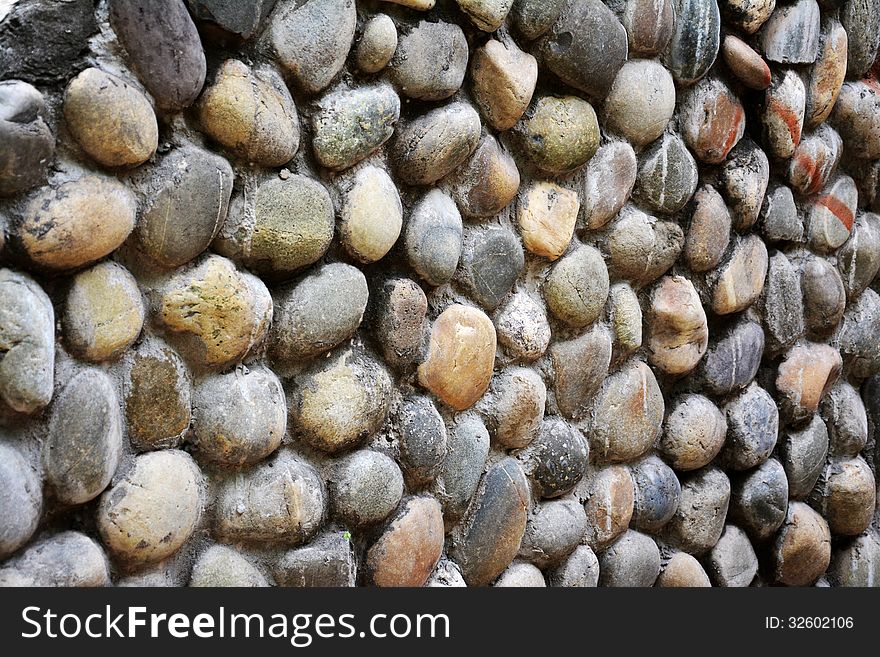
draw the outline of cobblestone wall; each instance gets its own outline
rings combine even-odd
[[[0,585],[642,586],[871,585],[880,582],[874,427],[880,417],[880,94],[875,63],[880,37],[879,0],[525,0],[110,0],[2,0],[0,15]]]

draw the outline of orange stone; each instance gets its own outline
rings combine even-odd
[[[842,361],[839,351],[825,344],[805,343],[793,347],[779,367],[776,380],[777,389],[793,415],[798,418],[806,418],[816,412],[821,400],[838,379],[842,368]]]
[[[403,510],[391,523],[367,554],[367,567],[374,584],[381,587],[419,587],[424,585],[440,558],[444,544],[444,526],[441,506],[435,499],[427,497],[416,497],[404,503]]]

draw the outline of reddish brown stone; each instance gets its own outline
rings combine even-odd
[[[836,170],[842,154],[843,146],[840,136],[830,127],[826,124],[822,124],[815,132],[803,136],[789,164],[788,179],[791,185],[802,194],[807,195],[815,194],[825,186]]]
[[[796,346],[790,350],[779,367],[776,380],[776,385],[783,405],[794,418],[805,419],[817,411],[821,400],[837,380],[842,368],[842,362],[840,354],[837,350],[825,344],[805,343]]]
[[[704,78],[683,95],[681,106],[681,127],[683,136],[688,146],[699,160],[708,164],[717,164],[723,161],[742,136],[745,128],[745,112],[739,100],[723,82],[714,78]]]
[[[736,36],[729,34],[724,39],[722,46],[722,54],[726,62],[735,75],[747,86],[753,89],[760,90],[766,89],[770,85],[771,79],[771,72],[768,65],[760,55],[747,44]]]
[[[826,570],[830,562],[831,551],[829,527],[825,520],[806,504],[799,502],[790,502],[786,519],[774,542],[772,555],[774,579],[780,583],[791,586],[802,586],[814,583]]]
[[[442,553],[444,542],[444,529],[441,505],[430,497],[416,497],[404,503],[402,510],[368,551],[366,561],[371,580],[376,585],[382,587],[419,587],[425,583],[439,560]]]

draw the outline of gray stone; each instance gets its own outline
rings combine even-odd
[[[377,73],[387,66],[394,54],[398,44],[398,36],[397,29],[392,19],[387,14],[376,14],[366,22],[361,36],[355,49],[355,60],[359,68],[366,73]]]
[[[106,556],[101,548],[94,540],[79,532],[65,531],[54,535],[34,544],[0,568],[0,587],[102,587],[110,585],[110,574]]]
[[[872,289],[868,289],[847,309],[836,340],[840,350],[850,370],[851,375],[860,380],[871,376],[880,370],[880,342],[876,339],[880,331],[880,297]]]
[[[11,445],[0,442],[0,511],[4,520],[0,528],[0,558],[5,558],[20,548],[30,539],[37,527],[43,506],[43,499],[41,482],[35,470],[20,451]]]
[[[199,555],[193,567],[189,587],[268,587],[269,585],[264,575],[243,555],[234,549],[223,545],[213,545]]]
[[[639,530],[651,533],[658,533],[677,511],[681,495],[681,484],[672,469],[656,456],[650,455],[629,466],[634,486],[634,507],[631,526]]]
[[[779,430],[779,412],[773,399],[767,391],[753,383],[729,402],[724,408],[728,427],[727,438],[720,455],[726,467],[733,470],[748,470],[760,464],[768,458],[776,446]]]
[[[281,586],[294,587],[354,587],[357,576],[357,564],[351,541],[343,532],[330,530],[320,535],[307,545],[286,552],[273,569],[277,583]]]
[[[383,282],[370,298],[373,330],[379,339],[385,361],[396,368],[403,368],[420,361],[424,354],[428,333],[427,316],[427,299],[419,284],[407,278],[390,278]]]
[[[685,394],[675,400],[665,421],[663,433],[658,444],[658,451],[676,470],[687,471],[701,468],[713,460],[723,446],[727,430],[727,424],[725,416],[711,400],[699,394]]]
[[[875,0],[847,0],[841,3],[840,20],[846,31],[847,39],[847,55],[846,76],[852,79],[862,78],[869,70],[875,61],[880,43],[880,4]]]
[[[700,374],[709,392],[718,395],[727,395],[748,385],[756,376],[764,351],[764,332],[759,324],[742,319],[711,342],[700,367]]]
[[[241,2],[237,0],[187,0],[187,4],[196,19],[212,23],[224,30],[239,36],[243,39],[249,39],[258,33],[265,19],[276,4],[276,0],[251,0],[247,2]]]
[[[581,419],[588,411],[593,396],[608,374],[612,351],[612,340],[610,332],[603,326],[598,324],[583,335],[572,340],[555,342],[550,348],[550,358],[553,369],[553,385],[557,407],[563,416],[573,419]]]
[[[619,540],[599,555],[600,569],[600,585],[610,587],[651,587],[660,573],[661,562],[659,549],[654,541],[646,535],[629,529]]]
[[[719,4],[723,15],[726,21],[738,27],[748,34],[752,34],[757,31],[770,16],[776,7],[776,0],[722,0]]]
[[[523,460],[525,472],[531,476],[534,481],[537,494],[545,498],[556,498],[570,491],[583,477],[589,461],[589,447],[585,439],[577,428],[560,419],[550,417],[542,422],[537,436],[519,456]]]
[[[782,252],[776,252],[769,260],[767,277],[763,297],[763,324],[768,345],[774,350],[783,349],[791,345],[802,336],[805,330],[804,317],[804,305],[799,273]]]
[[[880,543],[875,532],[855,538],[852,543],[834,551],[831,564],[828,571],[829,578],[836,586],[849,587],[873,587],[880,577]]]
[[[566,4],[565,0],[514,0],[509,15],[510,22],[514,27],[526,40],[531,41],[543,35],[551,28]]]
[[[675,26],[663,60],[677,81],[682,84],[690,84],[702,78],[714,63],[720,47],[720,34],[721,18],[717,0],[674,0]]]
[[[519,240],[513,232],[506,228],[494,227],[472,229],[466,233],[462,252],[460,277],[478,303],[489,310],[495,310],[509,293],[524,267],[525,261],[523,249]]]
[[[19,193],[43,182],[54,155],[55,140],[51,130],[45,122],[46,114],[45,102],[39,90],[24,82],[14,80],[0,81],[0,196],[7,196]]]
[[[853,82],[847,82],[843,84],[829,121],[840,134],[849,155],[870,160],[880,158],[880,91],[876,84],[863,80]]]
[[[541,357],[546,351],[551,339],[551,331],[544,307],[531,296],[522,292],[516,292],[508,298],[495,313],[493,319],[499,342],[513,358],[525,361],[533,361]]]
[[[683,255],[688,266],[693,272],[704,272],[714,268],[720,263],[729,244],[732,215],[720,194],[710,185],[703,185],[693,197],[693,210],[691,215],[683,250]]]
[[[626,531],[631,521],[634,509],[634,486],[629,468],[623,465],[611,465],[589,471],[582,484],[576,491],[579,499],[583,498],[585,511],[587,516],[586,542],[593,550],[600,551],[610,545]]]
[[[838,381],[820,403],[820,412],[828,430],[829,438],[829,453],[834,456],[843,456],[854,457],[866,446],[868,439],[868,421],[866,409],[861,397],[856,389],[845,381]]]
[[[758,560],[748,536],[738,526],[727,524],[718,542],[712,549],[707,557],[708,573],[716,586],[725,587],[746,587],[750,585],[758,570]]]
[[[493,585],[495,587],[508,587],[527,588],[546,587],[546,582],[542,573],[537,567],[529,563],[519,562],[514,562],[505,570]]]
[[[859,213],[852,228],[852,232],[837,254],[837,265],[848,299],[853,299],[863,292],[871,283],[880,271],[880,216],[872,213]]]
[[[786,186],[773,183],[768,188],[761,211],[760,229],[765,239],[769,242],[782,242],[799,241],[803,236],[803,226],[796,207],[791,189]]]
[[[803,298],[805,326],[813,335],[825,336],[840,323],[846,308],[846,293],[841,275],[826,259],[810,255],[801,264],[801,286]]]
[[[765,58],[771,61],[786,64],[809,64],[814,62],[818,55],[820,31],[820,11],[816,0],[798,0],[792,4],[778,7],[763,26],[759,39]]]
[[[555,264],[544,284],[543,291],[549,310],[559,319],[572,328],[582,328],[594,322],[599,317],[605,304],[609,290],[608,272],[600,252],[595,248],[588,246],[580,246],[565,256]]]
[[[629,198],[636,183],[638,166],[633,148],[626,142],[613,141],[601,146],[585,168],[583,179],[584,183],[579,195],[581,203],[580,209],[585,226],[588,230],[599,230],[614,218]]]
[[[432,481],[440,473],[447,450],[447,433],[443,420],[432,401],[427,397],[419,396],[405,399],[398,411],[398,421],[400,433],[400,459],[409,488],[418,488]]]
[[[755,541],[762,542],[771,537],[782,524],[785,518],[788,503],[789,487],[787,476],[784,467],[778,460],[772,458],[767,460],[755,469],[735,475],[731,481],[731,495],[729,509],[729,519],[747,532]]]
[[[425,195],[412,211],[405,229],[404,248],[409,263],[423,279],[431,285],[440,285],[449,282],[457,269],[463,246],[463,225],[457,206],[451,198],[438,189],[433,189]]]
[[[468,45],[461,27],[452,23],[422,21],[414,27],[401,33],[395,53],[389,65],[390,78],[404,95],[419,100],[436,101],[451,97],[461,86],[466,72],[468,60]]]
[[[679,136],[667,133],[640,155],[636,193],[637,197],[655,211],[667,214],[674,214],[686,205],[696,191],[698,182],[698,173],[695,160]]]
[[[855,458],[834,460],[827,464],[809,501],[812,507],[820,512],[826,520],[833,535],[838,536],[858,536],[867,530],[872,523],[876,509],[877,488],[873,470],[863,458],[856,456]]]
[[[568,498],[540,502],[530,514],[519,552],[520,557],[543,569],[558,565],[570,555],[582,541],[587,527],[587,518],[582,505],[576,499]]]
[[[781,440],[779,453],[789,482],[789,494],[792,499],[803,500],[809,495],[818,480],[824,466],[828,449],[828,434],[824,422],[818,417],[814,417],[811,423],[805,428],[798,430],[789,430],[784,433]]]
[[[626,206],[621,212],[618,218],[611,226],[604,239],[604,252],[607,256],[608,271],[611,277],[625,279],[636,287],[640,287],[654,281],[670,269],[678,258],[684,246],[684,232],[678,224],[670,221],[660,221],[632,206]]]
[[[398,465],[389,457],[373,450],[359,450],[335,462],[328,484],[333,513],[347,523],[357,527],[378,523],[388,517],[397,507],[402,497],[404,485],[403,476]]]
[[[630,60],[624,64],[615,77],[604,104],[605,123],[608,129],[624,137],[637,148],[641,148],[652,142],[662,135],[674,112],[676,95],[674,83],[671,75],[659,62],[651,60]]]
[[[700,555],[710,550],[718,541],[723,531],[731,493],[730,481],[723,471],[713,467],[708,467],[688,475],[682,479],[682,487],[681,500],[676,513],[666,526],[666,536],[671,543],[694,555]]]
[[[449,427],[447,438],[447,452],[442,465],[442,469],[437,481],[437,495],[443,504],[445,518],[455,520],[463,516],[471,499],[477,490],[489,452],[490,440],[488,432],[480,419],[476,415],[468,414],[458,418],[455,424]]]
[[[587,545],[579,545],[567,559],[554,570],[547,575],[551,587],[597,587],[599,578],[599,562],[594,552]]]
[[[755,224],[761,211],[768,185],[770,170],[768,159],[764,152],[750,140],[741,140],[730,153],[721,170],[721,189],[728,202],[733,220],[733,227],[739,231],[746,231]]]

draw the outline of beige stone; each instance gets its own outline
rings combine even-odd
[[[677,552],[671,557],[659,576],[656,585],[660,587],[686,587],[690,588],[699,587],[711,587],[711,583],[705,571],[696,558],[684,552]]]
[[[511,40],[506,44],[493,39],[474,51],[472,58],[471,73],[474,97],[483,115],[491,126],[498,131],[505,131],[513,127],[522,116],[530,103],[538,77],[538,68],[536,59],[531,55],[520,51]]]
[[[750,306],[760,295],[763,290],[768,266],[768,256],[767,249],[762,240],[756,235],[750,235],[734,246],[732,255],[728,261],[719,267],[712,295],[712,310],[720,316],[741,311]]]
[[[669,374],[678,375],[691,371],[698,363],[707,349],[709,334],[706,315],[696,290],[689,280],[681,276],[667,276],[662,278],[652,293],[650,307],[648,311],[650,334],[648,345],[650,363]]]
[[[798,417],[805,417],[815,413],[821,400],[838,379],[842,368],[842,360],[840,354],[836,349],[824,344],[805,343],[797,345],[790,350],[779,367],[776,380],[776,387],[793,414]]]
[[[517,217],[524,245],[531,253],[554,260],[561,256],[567,249],[573,235],[580,205],[577,193],[550,182],[539,181],[534,183],[523,192],[517,207]]]
[[[371,263],[383,258],[394,245],[399,237],[402,227],[403,211],[399,195],[393,182],[386,172],[376,167],[367,167],[357,173],[353,185],[346,195],[341,214],[340,236],[347,251],[361,262]]]

